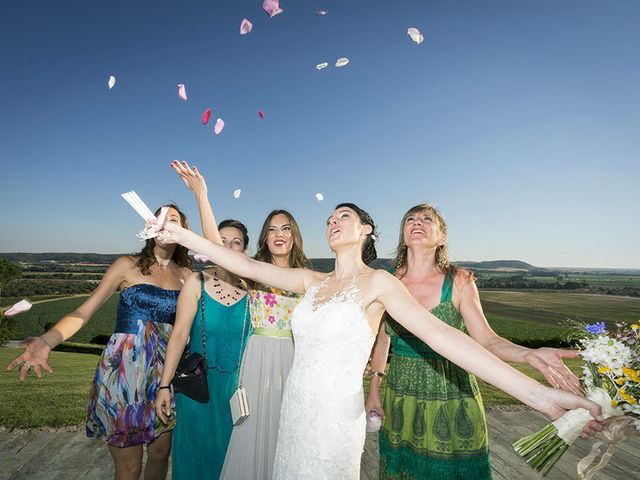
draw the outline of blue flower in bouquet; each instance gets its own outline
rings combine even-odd
[[[591,324],[586,326],[586,330],[590,333],[595,335],[604,334],[606,330],[604,322],[596,322],[598,323]]]

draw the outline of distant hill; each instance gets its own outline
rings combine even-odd
[[[77,253],[73,252],[67,253],[52,252],[50,253],[0,253],[0,258],[16,263],[80,263],[103,264],[111,264],[117,258],[124,254],[110,254],[88,253]]]
[[[101,264],[106,265],[110,264],[118,257],[124,254],[78,253],[74,252],[26,253],[0,253],[0,258],[16,263],[45,264]],[[570,268],[564,267],[544,268],[535,266],[519,260],[494,260],[477,262],[471,261],[453,261],[455,265],[476,271],[495,272],[523,272],[536,273],[560,271],[577,272],[601,272],[638,274],[639,269],[614,269],[592,268]],[[334,258],[318,258],[310,260],[316,269],[323,272],[330,272],[333,268]],[[391,265],[392,259],[378,259],[372,263],[372,267],[389,269]]]
[[[493,261],[480,261],[482,262],[465,261],[453,262],[458,266],[478,271],[479,270],[506,271],[524,271],[528,272],[537,271],[545,271],[546,269],[534,266],[525,262],[516,260],[495,260]]]

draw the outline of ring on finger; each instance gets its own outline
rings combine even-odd
[[[32,365],[30,363],[26,362],[25,361],[24,366],[28,367],[27,368],[27,370],[31,369]]]

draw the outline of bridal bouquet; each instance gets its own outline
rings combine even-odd
[[[603,432],[606,439],[607,450],[598,464],[590,469],[588,468],[593,462],[603,442],[597,442],[593,447],[590,454],[580,461],[577,468],[581,478],[586,480],[607,464],[612,454],[613,446],[631,435],[640,434],[640,358],[639,324],[617,324],[616,329],[611,331],[605,328],[605,324],[601,322],[583,327],[579,333],[579,343],[584,361],[582,383],[588,398],[601,405],[604,418],[614,417]],[[584,427],[593,418],[586,409],[577,409],[568,412],[536,433],[516,441],[513,445],[516,452],[526,460],[529,465],[545,475],[578,437]]]

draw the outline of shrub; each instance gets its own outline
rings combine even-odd
[[[107,334],[98,334],[90,339],[90,343],[93,344],[106,345],[109,341],[111,337],[111,335]]]

